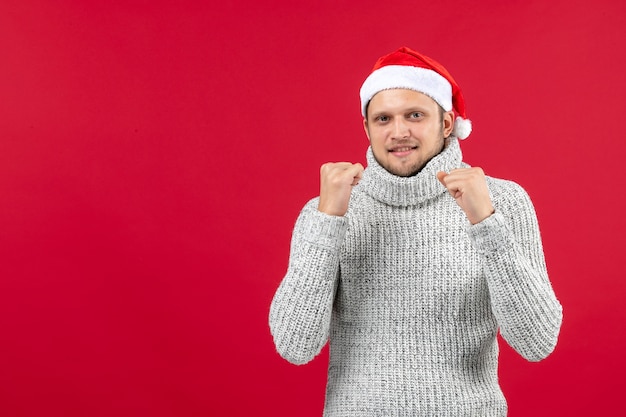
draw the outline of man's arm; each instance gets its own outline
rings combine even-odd
[[[437,177],[464,211],[471,224],[467,230],[474,246],[484,257],[483,268],[489,288],[492,310],[498,322],[502,336],[519,354],[531,361],[541,360],[552,352],[556,344],[562,320],[562,308],[553,291],[547,273],[539,229],[534,208],[526,192],[518,185],[509,181],[499,181],[497,187],[493,187],[493,203],[487,180],[481,168],[474,167],[454,170],[449,173],[438,173]]]
[[[318,201],[312,200],[303,209],[297,221],[293,232],[288,270],[275,294],[270,308],[269,323],[277,351],[287,360],[295,364],[304,364],[313,359],[320,351],[327,341],[339,267],[339,255],[341,243],[346,230],[346,221],[344,217],[330,216],[318,211],[316,207]]]
[[[489,288],[492,310],[498,322],[501,334],[508,344],[527,360],[538,361],[548,356],[556,346],[562,320],[562,307],[556,297],[548,277],[537,219],[532,203],[526,192],[518,185],[512,182],[501,181],[497,188],[499,195],[494,196],[495,213],[481,222],[468,228],[468,232],[474,245],[484,258],[483,268]]]
[[[291,245],[291,251],[288,270],[275,295],[270,308],[269,323],[277,350],[287,360],[296,364],[303,364],[313,359],[320,351],[328,339],[332,310],[339,272],[339,255],[347,227],[347,220],[344,216],[348,208],[352,187],[357,184],[364,168],[359,164],[343,163],[330,163],[322,166],[320,172],[320,197],[309,202],[301,212],[294,228]]]

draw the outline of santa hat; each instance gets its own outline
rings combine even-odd
[[[454,110],[457,114],[452,134],[460,139],[466,139],[472,131],[471,121],[466,118],[464,99],[460,88],[445,68],[434,60],[406,47],[402,47],[396,51],[379,58],[370,74],[362,85],[360,92],[362,114],[365,118],[368,104],[374,95],[383,90],[402,88],[420,92],[430,97],[446,111]]]

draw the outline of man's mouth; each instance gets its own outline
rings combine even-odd
[[[407,155],[417,148],[416,146],[403,146],[401,147],[397,147],[389,150],[390,153],[397,157],[402,157]]]

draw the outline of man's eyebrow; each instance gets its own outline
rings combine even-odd
[[[427,108],[420,106],[411,106],[405,111],[408,112],[417,112],[426,113],[430,113],[430,112]]]
[[[389,112],[384,110],[378,110],[380,111],[372,112],[370,115],[371,118],[375,118],[384,115],[389,115]]]
[[[378,117],[382,115],[388,116],[389,115],[397,112],[403,114],[418,112],[428,115],[432,114],[434,112],[426,107],[419,105],[414,104],[402,109],[382,109],[377,111],[373,111],[368,117],[374,118]]]

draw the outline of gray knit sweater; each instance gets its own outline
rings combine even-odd
[[[353,190],[349,210],[344,217],[329,216],[317,210],[318,199],[311,200],[303,209],[294,227],[288,271],[275,295],[270,308],[269,323],[278,352],[291,363],[302,364],[312,360],[330,339],[330,358],[324,415],[328,417],[409,416],[506,416],[507,404],[498,384],[497,371],[498,347],[496,337],[498,330],[506,341],[526,359],[538,362],[554,350],[562,319],[562,310],[548,280],[536,216],[526,192],[515,183],[488,177],[487,181],[496,212],[479,224],[471,225],[458,205],[436,178],[436,172],[465,167],[458,141],[453,138],[445,150],[430,161],[418,175],[408,178],[394,176],[381,167],[374,158],[370,148],[367,152],[368,165],[361,181]]]

